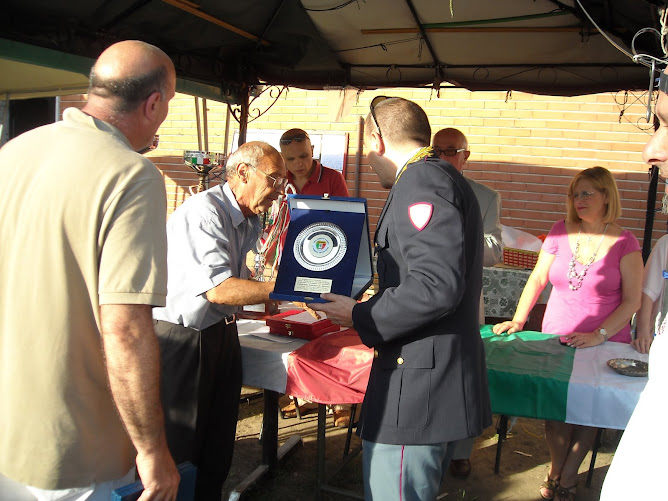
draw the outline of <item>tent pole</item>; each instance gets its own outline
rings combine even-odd
[[[230,126],[230,118],[231,114],[229,105],[228,107],[227,105],[226,110],[225,134],[224,141],[224,149],[223,153],[226,160],[228,157],[228,145]]]
[[[429,38],[423,26],[416,10],[411,0],[405,0],[408,7],[415,22],[423,40],[426,45],[429,52],[435,65],[439,68],[440,64],[437,56],[435,51],[432,46]]]
[[[249,108],[250,90],[250,86],[245,84],[242,93],[240,107],[241,112],[239,118],[239,131],[238,146],[240,146],[246,142],[247,134],[248,122]]]
[[[203,133],[204,147],[204,151],[209,151],[208,130],[208,121],[207,102],[206,98],[202,98]]]
[[[365,121],[364,117],[360,115],[358,125],[358,140],[356,156],[355,167],[354,190],[354,197],[359,197],[360,187],[360,178],[361,164],[363,152],[364,131]]]
[[[239,35],[245,38],[256,41],[265,46],[270,46],[269,42],[239,28],[221,20],[213,16],[203,12],[199,9],[199,5],[187,0],[161,0],[165,3],[182,10],[207,21]]]
[[[198,151],[202,151],[202,146],[201,129],[200,120],[199,101],[198,97],[195,97],[195,107],[196,117],[197,131],[198,147]]]
[[[644,231],[642,252],[643,262],[646,262],[650,254],[651,250],[653,226],[656,209],[655,210],[657,188],[658,184],[658,176],[659,170],[657,166],[653,165],[649,169],[650,182],[648,192],[645,229]]]

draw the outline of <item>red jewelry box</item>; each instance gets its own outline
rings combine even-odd
[[[315,339],[327,333],[340,330],[340,326],[334,324],[328,319],[315,320],[310,314],[303,310],[292,310],[281,313],[271,316],[266,319],[266,323],[269,327],[272,334],[288,336],[310,340]],[[299,315],[307,321],[303,322],[290,318],[297,315]]]

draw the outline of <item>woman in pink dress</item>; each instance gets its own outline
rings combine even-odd
[[[610,172],[603,167],[593,167],[580,172],[573,178],[568,189],[567,218],[554,224],[542,247],[537,263],[524,288],[513,319],[493,326],[495,334],[521,332],[538,297],[549,280],[553,286],[543,320],[542,331],[559,335],[562,344],[578,349],[596,346],[607,341],[631,343],[630,319],[640,306],[643,263],[638,242],[634,235],[620,227],[615,221],[621,216],[620,199],[616,184]],[[539,492],[543,498],[570,501],[574,499],[579,467],[594,441],[596,432],[594,428],[553,421],[545,421],[545,433],[552,464]]]

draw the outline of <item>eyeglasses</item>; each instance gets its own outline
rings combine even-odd
[[[373,98],[370,104],[370,112],[373,120],[378,131],[379,136],[382,138],[382,133],[379,125],[377,119],[375,112],[375,107],[381,102],[389,98],[386,96],[377,96]]]
[[[571,198],[575,200],[579,198],[583,200],[587,200],[588,199],[596,193],[596,192],[583,191],[578,193],[573,193],[569,195],[570,197]]]
[[[443,149],[437,148],[433,148],[434,153],[438,156],[443,155],[447,157],[452,157],[456,155],[461,152],[467,151],[466,148],[449,148]]]
[[[159,135],[156,134],[151,144],[142,149],[137,152],[142,155],[150,151],[156,150],[159,144]]]
[[[269,179],[273,182],[272,187],[276,190],[280,192],[284,192],[286,188],[288,183],[288,179],[283,177],[276,178],[268,174],[254,166],[250,165],[256,172],[262,173],[265,177]]]
[[[293,141],[300,143],[309,138],[310,137],[306,134],[302,134],[287,138],[281,138],[280,140],[280,144],[283,145],[287,145],[291,143]]]

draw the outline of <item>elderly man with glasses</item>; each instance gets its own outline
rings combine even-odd
[[[162,359],[162,399],[165,410],[168,446],[177,463],[190,459],[198,467],[196,494],[198,500],[220,499],[222,486],[230,468],[234,444],[241,385],[241,355],[234,313],[242,306],[268,301],[275,282],[250,281],[251,273],[246,264],[246,256],[255,246],[261,231],[260,214],[268,211],[274,201],[284,192],[287,181],[283,159],[276,149],[264,142],[248,142],[230,155],[225,168],[226,182],[189,198],[172,214],[167,223],[168,255],[168,289],[166,306],[153,311]]]
[[[498,192],[465,176],[478,201],[483,222],[484,242],[484,251],[483,266],[493,266],[500,261],[503,253],[502,232],[500,220],[501,199]],[[435,134],[432,141],[434,152],[441,159],[450,163],[462,174],[470,154],[467,137],[459,130],[454,128],[445,128]],[[457,442],[450,465],[450,471],[455,477],[467,478],[471,471],[471,464],[469,458],[472,451],[474,439],[470,438]],[[484,325],[484,309],[481,302],[480,313],[480,323]]]
[[[379,292],[367,301],[358,303],[352,298],[334,294],[321,294],[328,303],[314,305],[337,324],[354,327],[365,345],[374,348],[374,357],[358,428],[363,444],[363,475],[366,500],[393,500],[416,501],[436,499],[456,441],[478,435],[491,421],[484,348],[478,326],[478,312],[482,281],[483,237],[480,209],[469,185],[453,166],[434,155],[430,146],[431,130],[426,114],[416,103],[402,98],[387,98],[373,103],[365,127],[365,148],[368,162],[379,177],[382,186],[391,190],[379,219],[374,239],[378,265]]]
[[[485,242],[483,266],[492,266],[500,262],[503,253],[502,232],[500,220],[501,200],[498,192],[465,176],[477,199],[480,207],[483,224],[483,229]],[[467,137],[459,130],[454,128],[446,128],[439,131],[434,135],[432,144],[435,152],[440,158],[452,164],[462,174],[470,154]]]

